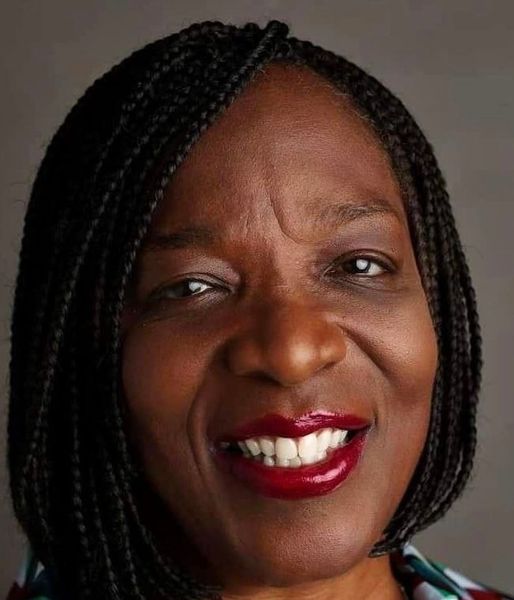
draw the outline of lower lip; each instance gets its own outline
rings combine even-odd
[[[254,491],[265,496],[286,499],[299,499],[327,494],[336,489],[351,473],[357,465],[364,448],[366,438],[369,427],[358,432],[349,443],[332,451],[325,460],[319,463],[295,468],[285,467],[270,467],[253,459],[221,450],[215,450],[214,455],[218,465]]]

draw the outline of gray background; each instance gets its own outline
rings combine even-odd
[[[263,24],[269,18],[280,18],[290,23],[293,36],[310,39],[355,61],[387,84],[406,103],[434,145],[449,186],[454,209],[475,282],[483,326],[485,365],[482,401],[479,413],[479,445],[475,474],[463,497],[443,520],[413,539],[421,551],[472,577],[514,592],[514,521],[514,410],[513,387],[514,302],[513,233],[514,81],[514,3],[510,1],[447,0],[415,1],[312,0],[274,1],[127,0],[123,1],[4,0],[0,9],[0,149],[0,378],[1,438],[4,445],[10,310],[23,214],[30,185],[49,139],[72,105],[93,80],[133,50],[158,37],[162,37],[197,20],[218,19],[240,24],[249,19]],[[24,541],[11,515],[3,459],[0,475],[0,598],[18,570]]]

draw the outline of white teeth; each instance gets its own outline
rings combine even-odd
[[[321,453],[327,450],[329,446],[332,435],[332,430],[327,428],[319,432],[317,436],[317,451]]]
[[[321,461],[327,458],[327,453],[328,452],[325,451],[317,453],[315,455],[304,458],[301,459],[303,465],[308,465],[316,463]]]
[[[303,459],[309,459],[316,456],[317,450],[317,438],[316,433],[313,432],[309,434],[304,436],[299,439],[298,448],[298,455]]]
[[[326,459],[327,453],[343,445],[348,434],[347,430],[325,428],[298,438],[291,438],[267,436],[263,436],[256,438],[250,438],[244,441],[237,442],[245,457],[260,461],[267,466],[275,466],[295,468],[316,463]]]
[[[342,439],[343,438],[342,434],[343,434],[342,430],[336,429],[331,433],[331,438],[329,443],[329,447],[334,448],[336,448],[339,443]]]
[[[248,449],[245,443],[241,441],[237,442],[237,443],[242,452],[243,452],[244,456],[248,456],[247,457],[251,456],[251,454]]]
[[[275,444],[275,452],[278,459],[288,460],[296,457],[298,453],[297,450],[298,450],[296,442],[290,438],[286,438],[278,437]]]
[[[260,447],[258,442],[254,439],[251,438],[244,441],[248,449],[253,456],[257,456],[261,452]]]
[[[275,454],[275,442],[269,437],[262,437],[258,439],[260,447],[262,453],[266,456],[270,457]]]

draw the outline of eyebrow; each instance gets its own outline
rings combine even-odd
[[[194,226],[183,227],[171,232],[156,232],[149,236],[143,244],[143,250],[149,252],[165,250],[174,250],[189,247],[207,248],[221,243],[224,238],[221,234],[207,226],[199,224]],[[323,208],[317,215],[313,216],[312,222],[316,225],[332,224],[343,225],[358,219],[367,218],[377,215],[390,215],[402,222],[402,218],[398,210],[385,200],[377,200],[370,203],[360,204],[355,203],[331,204]]]

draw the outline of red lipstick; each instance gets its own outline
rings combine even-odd
[[[364,449],[371,422],[355,415],[343,415],[321,411],[317,411],[295,418],[289,418],[276,414],[271,414],[241,426],[230,432],[219,437],[212,449],[216,464],[251,489],[261,495],[285,499],[298,499],[326,494],[334,490],[347,478],[357,465]],[[322,428],[335,428],[349,430],[349,439],[345,444],[330,451],[325,459],[317,463],[298,467],[289,467],[267,466],[253,458],[221,449],[222,443],[242,441],[249,438],[264,436],[274,436],[294,438],[303,436]]]

